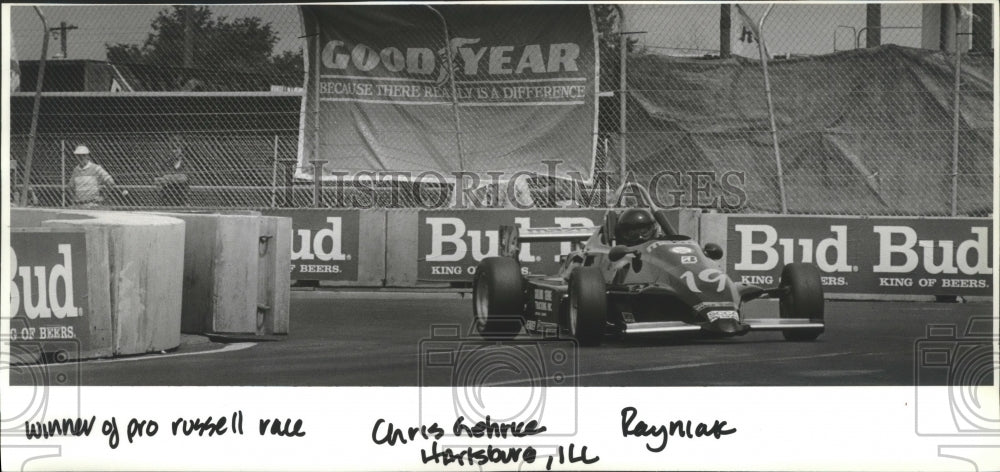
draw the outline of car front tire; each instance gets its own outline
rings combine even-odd
[[[819,270],[814,265],[806,263],[792,263],[785,266],[782,272],[779,286],[785,289],[785,294],[780,297],[779,302],[780,318],[805,318],[815,321],[824,321],[824,295]],[[784,338],[789,341],[812,341],[824,332],[823,328],[815,328],[813,329],[791,329],[782,331]]]
[[[571,274],[569,284],[569,328],[570,332],[582,346],[599,346],[605,333],[607,297],[605,284],[600,270],[595,267],[577,267]]]
[[[473,309],[475,330],[484,338],[497,339],[509,339],[515,337],[521,330],[523,323],[524,302],[523,281],[518,263],[514,259],[505,257],[490,257],[481,261],[477,268],[473,285]]]

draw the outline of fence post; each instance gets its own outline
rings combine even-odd
[[[319,26],[317,24],[317,33],[315,37],[315,43],[314,48],[316,52],[315,57],[316,66],[315,73],[315,79],[314,88],[315,98],[313,142],[313,148],[312,159],[318,159],[320,154],[320,141],[321,99],[320,95],[321,67],[322,54],[320,38],[318,31]]]
[[[770,125],[776,162],[776,168],[778,181],[781,212],[783,214],[787,213],[786,193],[783,178],[782,162],[777,134],[774,108],[767,64],[768,64],[768,54],[763,33],[764,23],[774,4],[770,4],[761,19],[759,25],[759,31],[758,42],[762,63],[769,114]]]
[[[781,213],[783,214],[787,213],[787,208],[780,150],[777,135],[776,123],[768,70],[768,54],[763,33],[763,28],[767,17],[774,6],[774,3],[768,5],[757,26],[755,33],[757,37],[758,49],[763,71],[766,99],[768,107],[768,112],[776,165]],[[752,21],[743,9],[737,4],[738,12],[752,25]]]
[[[33,109],[25,167],[23,178],[22,192],[20,196],[20,206],[27,206],[33,158],[36,136],[38,117],[40,107],[40,103],[44,80],[44,76],[49,38],[49,33],[45,17],[38,7],[33,7],[42,22],[43,30],[43,39],[41,56],[36,84],[36,90],[34,98]]]
[[[866,37],[866,48],[873,48],[881,45],[881,3],[866,4],[866,26],[867,30]]]
[[[464,156],[461,135],[461,124],[458,105],[457,86],[455,82],[452,52],[450,41],[450,35],[447,23],[444,17],[437,9],[429,5],[427,7],[433,11],[441,21],[444,33],[446,57],[448,63],[449,77],[452,95],[452,100],[453,120],[455,131],[456,146],[459,164],[459,170],[464,172]]]
[[[66,208],[66,178],[65,145],[65,140],[60,140],[60,155],[61,177],[61,206]]]
[[[627,165],[627,159],[626,157],[627,147],[627,53],[626,18],[623,9],[620,4],[614,4],[619,16],[619,59],[620,63],[619,78],[619,96],[620,100],[619,107],[620,118],[619,129],[620,138],[619,143],[619,168],[621,184],[625,181]]]
[[[720,21],[719,25],[720,33],[719,41],[720,51],[720,59],[726,59],[731,57],[731,5],[723,4],[720,7]]]
[[[293,185],[294,175],[298,160],[296,159],[279,159],[283,164],[284,175],[283,176],[285,192],[284,193],[284,198],[283,207],[293,207],[294,200],[293,191]]]
[[[315,159],[310,161],[313,166],[313,178],[314,182],[313,195],[313,208],[319,208],[320,206],[322,187],[322,177],[323,169],[326,163],[326,160]]]
[[[276,207],[277,195],[277,180],[278,158],[278,135],[274,135],[274,140],[272,166],[272,177],[271,200],[271,206],[272,208]]]
[[[955,45],[955,59],[954,92],[953,129],[953,149],[951,178],[952,182],[951,197],[951,217],[957,216],[957,184],[958,170],[959,148],[960,112],[960,88],[961,66],[961,45],[958,34],[956,34]],[[960,22],[961,18],[959,8],[956,4],[956,25]],[[960,27],[956,26],[956,33],[957,33]]]

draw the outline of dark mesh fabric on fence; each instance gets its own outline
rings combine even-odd
[[[892,46],[770,62],[770,70],[778,137],[789,209],[793,213],[907,215],[944,215],[950,212],[953,129],[953,58],[936,52]],[[641,181],[648,180],[659,171],[743,171],[749,210],[772,212],[780,210],[775,157],[769,130],[767,104],[761,93],[763,78],[759,64],[748,59],[704,60],[645,54],[629,62],[629,169]],[[985,214],[991,212],[992,144],[992,61],[980,60],[963,63],[961,130],[959,156],[959,214]]]

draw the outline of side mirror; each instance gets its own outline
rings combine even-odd
[[[608,255],[608,259],[613,262],[615,262],[623,258],[627,255],[634,252],[629,250],[626,246],[622,245],[618,245],[611,248]]]
[[[517,259],[520,250],[519,229],[517,225],[501,225],[499,229],[500,243],[499,255],[503,257],[511,257]]]
[[[713,260],[720,260],[723,256],[724,253],[722,248],[718,244],[712,243],[706,243],[703,249],[704,254],[709,258]]]

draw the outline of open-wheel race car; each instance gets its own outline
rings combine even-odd
[[[733,281],[715,265],[723,254],[722,247],[711,243],[701,247],[689,237],[676,233],[665,212],[657,209],[645,188],[632,182],[620,188],[616,199],[620,207],[627,190],[645,203],[628,209],[609,208],[602,226],[587,228],[536,228],[519,231],[516,226],[501,226],[501,256],[483,259],[477,268],[473,284],[474,327],[483,337],[499,339],[515,337],[523,328],[530,333],[568,333],[584,346],[598,346],[606,337],[651,333],[690,332],[719,337],[744,335],[750,331],[777,330],[789,341],[814,341],[824,330],[824,298],[819,271],[813,264],[795,263],[784,265],[778,287],[765,288]],[[575,249],[564,258],[557,273],[552,275],[523,274],[518,258],[521,242],[577,242]],[[777,318],[748,319],[743,316],[743,303],[762,298],[778,298],[780,311]]]

